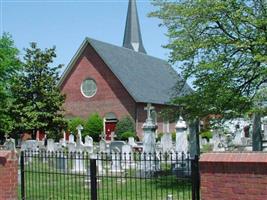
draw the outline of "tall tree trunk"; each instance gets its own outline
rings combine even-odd
[[[197,119],[194,120],[189,122],[189,152],[191,157],[194,157],[196,155],[200,155],[199,138],[199,120]]]
[[[254,113],[253,118],[253,122],[252,139],[252,145],[253,151],[262,151],[262,142],[261,125],[261,115],[258,113]]]

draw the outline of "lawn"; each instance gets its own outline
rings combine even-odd
[[[125,200],[129,199],[138,200],[166,200],[168,195],[171,195],[173,200],[191,200],[191,182],[185,178],[178,178],[167,170],[162,171],[161,175],[146,178],[141,178],[137,176],[137,170],[131,168],[121,173],[110,173],[107,168],[104,175],[98,175],[98,185],[97,189],[98,199],[103,200]],[[55,159],[51,159],[44,163],[42,159],[34,158],[28,164],[24,165],[25,171],[24,175],[25,191],[27,200],[61,200],[65,199],[76,200],[91,199],[90,185],[89,176],[81,173],[79,174],[71,172],[72,165],[71,161],[68,161],[66,171],[64,172],[55,168]],[[169,166],[164,165],[166,169]],[[84,164],[88,166],[88,162]]]

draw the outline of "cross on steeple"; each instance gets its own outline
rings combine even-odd
[[[154,108],[151,104],[152,103],[148,103],[147,105],[148,106],[143,109],[147,111],[147,119],[151,119],[151,111],[155,109]]]
[[[143,45],[138,16],[136,2],[136,0],[129,0],[127,17],[126,22],[124,37],[123,43],[123,47],[131,49],[137,52],[139,52],[146,53],[146,52]]]

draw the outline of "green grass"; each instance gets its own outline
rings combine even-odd
[[[172,174],[168,173],[164,176],[149,178],[150,179],[136,178],[129,178],[137,176],[135,170],[127,170],[126,173],[118,174],[112,174],[106,170],[106,174],[98,177],[98,199],[103,200],[124,200],[128,199],[141,200],[165,200],[169,194],[173,196],[173,200],[179,199],[180,200],[187,200],[191,199],[191,186],[188,180],[179,180]],[[25,165],[25,184],[26,200],[48,200],[67,199],[76,200],[90,199],[90,183],[86,182],[87,176],[83,174],[73,174],[68,168],[68,172],[64,173],[54,168],[54,160],[50,160],[47,164],[37,159],[35,159],[29,164]],[[72,165],[68,162],[68,166]]]

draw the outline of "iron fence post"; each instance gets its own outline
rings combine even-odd
[[[21,151],[20,163],[20,167],[21,173],[20,171],[21,175],[21,196],[22,200],[23,200],[27,199],[25,197],[25,187],[24,182],[25,184],[24,175],[24,151]]]
[[[200,183],[199,168],[198,163],[199,159],[198,155],[194,155],[196,156],[191,160],[191,169],[192,177],[191,175],[192,179],[192,200],[200,200],[200,192],[199,194],[200,187]]]
[[[96,168],[96,159],[90,159],[90,173],[91,189],[91,200],[97,200],[97,183]]]

